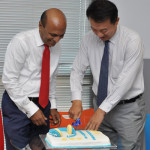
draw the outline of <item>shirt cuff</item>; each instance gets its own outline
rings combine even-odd
[[[79,91],[74,91],[76,92],[72,92],[72,100],[81,100],[81,92]]]
[[[111,111],[112,107],[113,107],[112,104],[108,103],[110,102],[104,101],[103,101],[101,105],[98,107],[107,113],[110,111]]]
[[[30,118],[33,114],[37,112],[39,108],[37,107],[39,106],[35,105],[31,100],[28,104],[23,106],[23,107],[28,118]]]
[[[55,99],[51,99],[50,101],[51,105],[51,109],[57,109],[56,100]]]

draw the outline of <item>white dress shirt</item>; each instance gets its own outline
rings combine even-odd
[[[135,32],[125,27],[118,25],[117,31],[114,35],[110,40],[109,45],[109,66],[108,89],[108,95],[99,107],[106,112],[108,112],[113,109],[114,106],[118,104],[120,100],[130,99],[144,92],[143,66],[143,53],[144,51],[143,44],[139,35]],[[81,96],[83,79],[86,69],[90,66],[93,77],[93,84],[92,89],[95,95],[97,95],[99,80],[100,69],[104,48],[104,42],[97,36],[91,31],[84,36],[79,52],[75,59],[72,70],[70,80],[72,96],[72,100],[81,100]]]
[[[39,97],[39,93],[41,80],[41,67],[42,59],[44,48],[43,42],[40,36],[38,27],[35,29],[31,30],[17,34],[10,42],[7,48],[3,72],[2,81],[6,90],[8,93],[10,97],[21,111],[25,113],[29,118],[39,109],[32,101],[30,101],[28,97]],[[54,47],[50,47],[50,80],[49,99],[51,103],[51,108],[56,108],[55,91],[56,76],[57,72],[58,63],[60,55],[60,45],[58,42]]]

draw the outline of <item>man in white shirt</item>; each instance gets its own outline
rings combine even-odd
[[[144,50],[142,41],[139,35],[135,32],[131,30],[124,26],[118,25],[119,20],[117,7],[111,2],[107,0],[97,0],[92,2],[88,8],[86,13],[90,23],[92,31],[88,32],[83,39],[78,55],[76,57],[72,68],[70,80],[72,96],[72,105],[69,111],[70,117],[76,120],[81,117],[82,111],[82,104],[81,97],[83,78],[86,71],[89,66],[90,66],[93,77],[93,82],[92,89],[94,93],[93,103],[95,112],[87,124],[85,129],[92,130],[98,130],[98,128],[107,135],[108,135],[112,143],[118,144],[118,149],[127,150],[144,150],[142,147],[142,140],[143,142],[143,147],[145,146],[145,135],[144,131],[145,119],[145,104],[142,95],[144,91],[143,66],[143,54]],[[105,44],[103,43],[109,43],[107,47],[109,51],[108,55],[109,61],[104,61],[108,63],[108,71],[106,71],[105,76],[108,72],[106,96],[100,104],[96,104],[99,100],[100,95],[102,95],[103,91],[99,93],[99,79],[103,56]],[[100,82],[104,83],[104,79]],[[105,86],[104,84],[101,86]]]
[[[41,16],[39,24],[39,28],[19,33],[11,40],[7,48],[5,59],[2,81],[6,90],[3,95],[2,105],[4,128],[6,140],[6,144],[7,150],[22,149],[30,142],[31,149],[40,149],[39,144],[37,148],[33,143],[32,140],[40,134],[47,133],[49,129],[49,114],[51,114],[54,124],[60,125],[61,120],[58,112],[57,111],[55,95],[55,87],[57,71],[60,54],[60,45],[59,40],[63,38],[66,30],[66,18],[62,11],[55,8],[45,10]],[[44,48],[45,46],[50,54],[50,64],[48,68],[50,68],[49,79],[48,80],[49,88],[47,100],[47,106],[43,107],[39,104],[39,96],[41,81],[41,70],[43,62],[42,60]]]

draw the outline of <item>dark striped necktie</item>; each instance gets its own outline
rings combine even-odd
[[[101,63],[101,66],[99,80],[98,90],[97,99],[97,105],[99,106],[107,96],[108,79],[108,74],[109,58],[109,41],[105,41],[105,44],[103,56]]]

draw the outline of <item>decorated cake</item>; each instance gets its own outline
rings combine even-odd
[[[70,125],[68,125],[66,129],[66,127],[50,129],[48,133],[47,134],[45,139],[47,143],[48,143],[51,148],[84,148],[101,147],[107,147],[111,146],[109,138],[101,132],[100,131],[90,130],[76,130]]]

